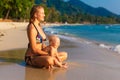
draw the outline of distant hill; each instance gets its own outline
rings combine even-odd
[[[35,0],[35,4],[39,4],[44,6],[45,8],[46,16],[45,18],[46,22],[50,22],[55,23],[53,22],[67,23],[65,22],[70,23],[80,23],[87,24],[91,23],[96,24],[116,24],[120,23],[120,16],[114,13],[113,13],[106,9],[102,7],[95,8],[90,6],[79,0]]]
[[[84,13],[97,16],[112,16],[116,17],[120,16],[116,14],[111,12],[108,10],[102,7],[95,8],[88,5],[79,0],[70,0],[66,2],[67,1],[61,0],[35,0],[35,3],[38,4],[43,3],[47,5],[47,7],[56,7],[54,8],[62,13],[60,14],[65,14],[63,13],[69,14],[73,14]]]
[[[87,13],[98,16],[119,16],[117,14],[113,13],[106,9],[102,7],[95,8],[88,5],[79,0],[70,0],[67,2],[71,5],[72,5],[77,8],[82,10],[82,12]]]

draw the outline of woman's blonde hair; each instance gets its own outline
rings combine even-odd
[[[33,23],[33,22],[35,19],[35,14],[39,9],[43,8],[44,9],[42,6],[38,5],[34,5],[31,10],[30,13],[30,18],[29,23]]]

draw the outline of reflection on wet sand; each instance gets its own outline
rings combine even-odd
[[[30,67],[26,67],[25,72],[25,80],[66,80],[66,79],[65,75],[66,71],[65,69],[56,68],[51,70],[43,69]]]
[[[26,49],[15,49],[15,50],[1,51],[0,52],[0,60],[1,64],[4,63],[8,62],[9,63],[14,63],[18,64],[22,66],[25,66],[24,57]]]

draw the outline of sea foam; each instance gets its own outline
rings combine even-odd
[[[120,45],[117,45],[114,49],[114,51],[120,53]]]

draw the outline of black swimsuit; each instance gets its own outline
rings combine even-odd
[[[36,40],[37,38],[40,42],[41,44],[43,40],[39,32],[34,23],[32,23],[34,26],[37,32]]]

